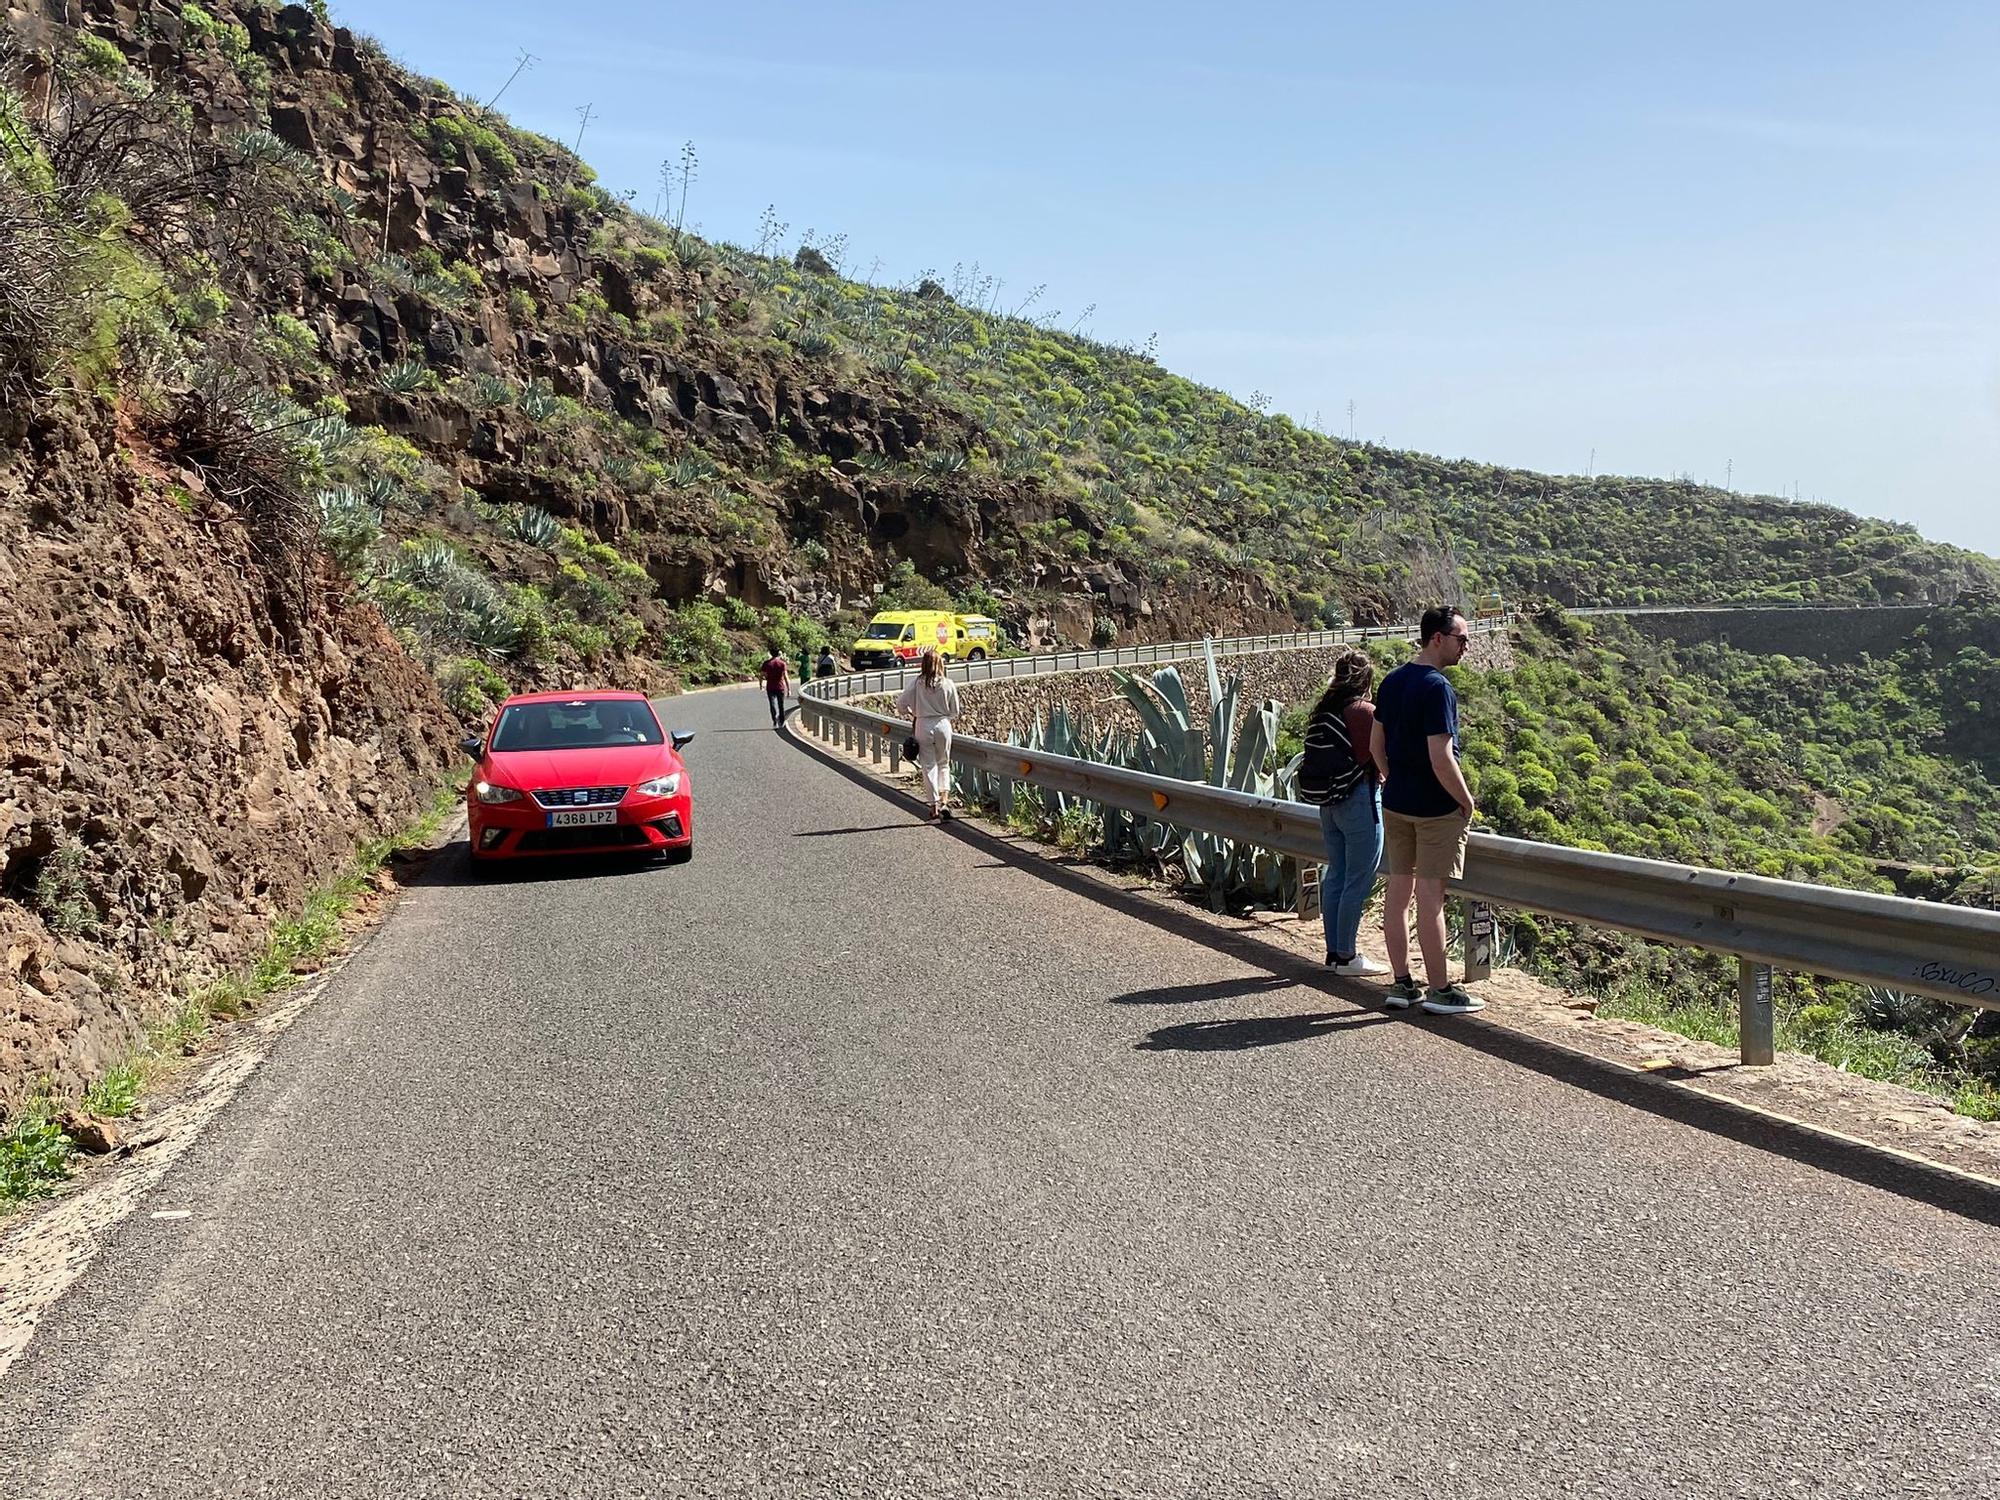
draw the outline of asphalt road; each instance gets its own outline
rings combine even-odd
[[[1986,1495],[2000,1492],[2000,1212],[1993,1199],[1908,1183],[1911,1175],[1542,1051],[1477,1019],[1391,1019],[1312,971],[1263,967],[1202,926],[1101,899],[974,834],[941,830],[765,727],[761,694],[746,689],[685,699],[669,718],[693,728],[698,854],[686,868],[551,870],[475,885],[449,857],[349,966],[144,1207],[191,1209],[181,1221],[135,1215],[47,1320],[0,1394],[0,1496],[1163,1496]]]

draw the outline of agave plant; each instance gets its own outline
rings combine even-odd
[[[473,592],[458,601],[457,627],[462,640],[495,659],[511,656],[518,650],[522,634],[521,624],[499,595],[489,586],[482,591]]]
[[[255,128],[238,133],[230,143],[240,163],[253,167],[280,169],[304,181],[317,180],[319,173],[313,159],[295,148],[267,129]]]
[[[418,273],[404,257],[394,252],[384,251],[368,266],[369,278],[393,292],[404,293],[413,291]]]
[[[359,434],[340,416],[327,414],[299,424],[294,430],[294,441],[296,445],[313,453],[324,463],[333,461],[359,441]]]
[[[1141,720],[1141,734],[1131,748],[1133,769],[1267,797],[1279,795],[1279,774],[1271,769],[1281,705],[1262,699],[1239,716],[1241,676],[1220,677],[1211,646],[1204,645],[1210,707],[1206,729],[1197,723],[1177,667],[1164,667],[1145,680],[1125,670],[1110,674]],[[1145,819],[1135,829],[1145,848],[1165,858],[1178,853],[1191,881],[1207,889],[1215,906],[1245,896],[1285,905],[1296,892],[1297,869],[1289,860],[1221,836]],[[1296,762],[1283,769],[1287,792],[1296,773]]]
[[[381,535],[381,513],[364,495],[349,487],[341,486],[320,491],[315,498],[321,538],[343,567],[351,573],[359,571],[369,552]]]
[[[404,359],[383,367],[377,377],[377,384],[384,391],[399,394],[410,394],[430,387],[436,384],[434,374],[422,361],[415,359]]]
[[[404,544],[391,571],[397,581],[419,588],[440,591],[457,582],[455,575],[464,569],[455,550],[446,542],[434,538],[408,542]]]
[[[686,453],[677,458],[667,471],[668,480],[677,488],[686,489],[715,476],[717,471],[714,465],[699,453]]]
[[[461,310],[469,305],[473,299],[473,294],[462,282],[448,275],[425,273],[418,278],[417,290],[419,294],[445,308],[452,310]]]
[[[517,539],[544,550],[553,550],[560,540],[562,531],[561,523],[550,513],[535,506],[521,504],[508,511],[506,523],[508,531]]]
[[[824,359],[831,356],[839,346],[838,339],[818,324],[806,324],[798,327],[790,336],[790,340],[800,353],[808,357]]]
[[[925,455],[924,466],[930,473],[942,476],[954,475],[966,469],[969,460],[965,453],[954,449],[937,449]]]
[[[408,498],[400,483],[388,473],[377,470],[369,473],[359,481],[357,488],[360,494],[377,513],[384,513],[406,502]]]
[[[550,384],[544,381],[531,379],[519,394],[517,402],[519,408],[530,420],[538,423],[546,420],[561,410],[561,399]]]
[[[516,395],[514,387],[503,379],[483,372],[466,376],[454,383],[453,390],[473,410],[497,410],[512,404]]]

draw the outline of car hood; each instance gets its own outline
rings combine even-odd
[[[485,763],[492,781],[525,790],[580,786],[631,785],[683,769],[681,761],[670,745],[618,745],[606,748],[489,752]]]

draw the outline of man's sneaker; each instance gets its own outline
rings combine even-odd
[[[1404,976],[1395,980],[1385,992],[1384,1003],[1387,1008],[1395,1010],[1406,1009],[1423,996],[1423,989],[1411,976]]]
[[[1459,985],[1453,984],[1440,989],[1432,989],[1426,992],[1421,1003],[1421,1008],[1430,1014],[1451,1015],[1470,1013],[1485,1008],[1486,1001],[1472,995]]]
[[[1343,961],[1334,962],[1332,966],[1335,974],[1341,977],[1359,977],[1378,976],[1389,972],[1388,966],[1377,962],[1363,954],[1356,954],[1353,958]]]

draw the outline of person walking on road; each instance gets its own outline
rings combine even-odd
[[[786,701],[790,691],[790,673],[789,664],[779,649],[773,645],[770,655],[763,663],[760,669],[764,684],[772,723],[775,728],[781,725],[787,711]]]
[[[815,666],[815,677],[822,679],[837,675],[839,668],[830,645],[823,645]]]
[[[929,797],[929,818],[948,822],[952,816],[948,804],[950,776],[951,719],[960,711],[958,686],[945,674],[943,658],[935,648],[926,648],[921,654],[918,674],[902,691],[895,704],[898,712],[909,714]]]
[[[1441,669],[1459,663],[1470,645],[1465,617],[1455,608],[1440,605],[1421,616],[1417,657],[1387,675],[1376,694],[1371,753],[1385,775],[1382,796],[1388,874],[1384,920],[1385,944],[1394,976],[1385,1004],[1401,1010],[1416,1002],[1433,1014],[1461,1014],[1482,1009],[1485,1003],[1448,978],[1444,905],[1446,881],[1462,876],[1468,831],[1477,809],[1458,760],[1459,730],[1456,693]],[[1407,917],[1413,895],[1417,906],[1417,934],[1429,988],[1420,990],[1410,971]]]
[[[1301,798],[1317,805],[1327,861],[1320,894],[1328,966],[1343,978],[1386,974],[1386,967],[1359,952],[1357,934],[1381,861],[1383,842],[1379,768],[1372,754],[1375,707],[1368,697],[1375,666],[1364,651],[1349,646],[1336,657],[1327,687],[1309,717],[1297,783]]]

